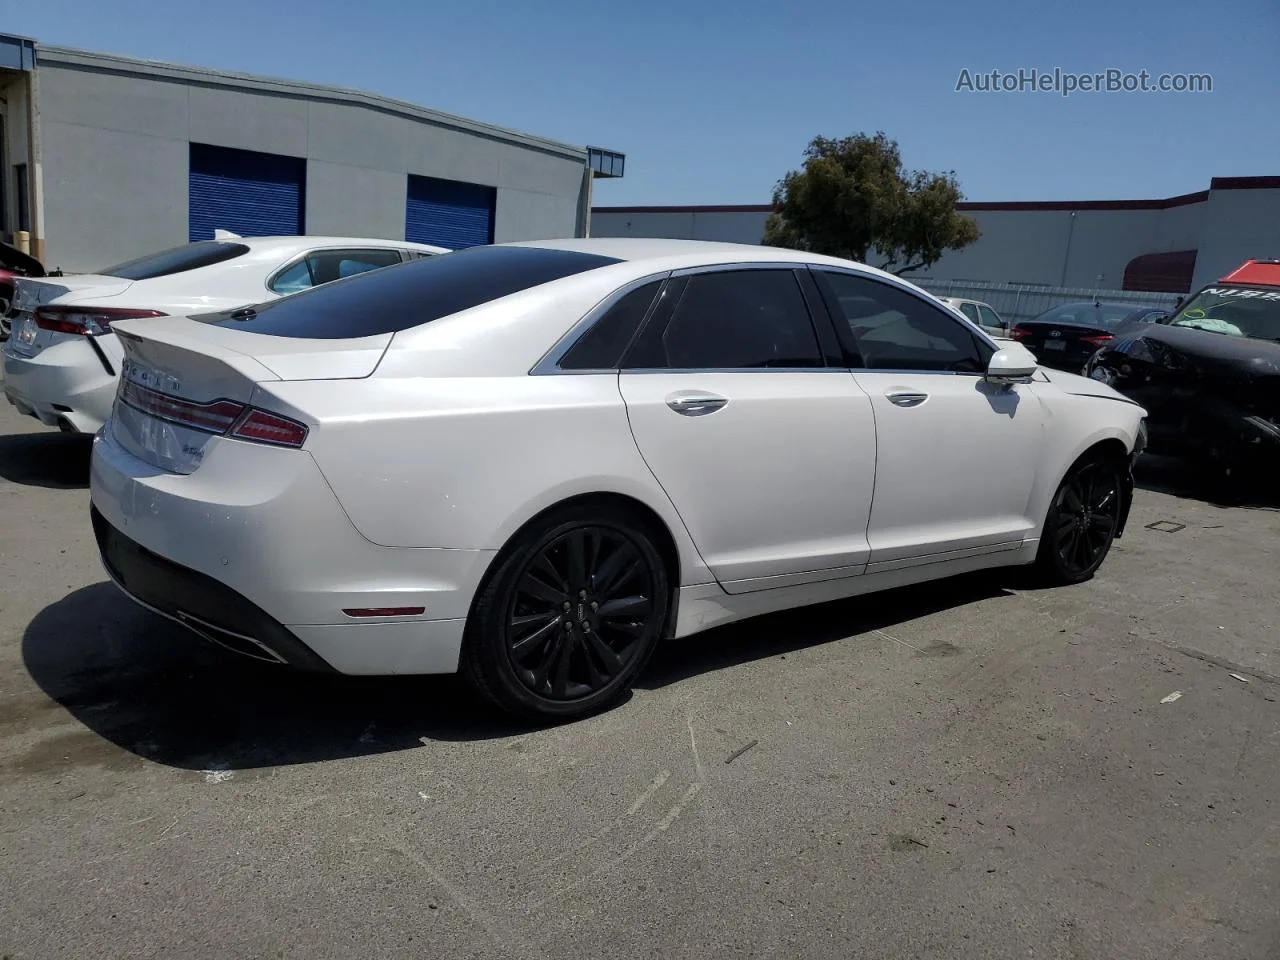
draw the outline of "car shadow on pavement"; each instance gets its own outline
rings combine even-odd
[[[92,442],[92,436],[55,432],[0,435],[0,477],[19,484],[62,489],[85,488],[89,483],[89,467]]]
[[[42,690],[100,738],[103,750],[123,749],[160,764],[193,770],[240,770],[363,756],[414,748],[429,740],[468,741],[512,736],[532,729],[496,712],[457,677],[364,678],[301,673],[247,660],[202,641],[181,627],[132,603],[108,582],[83,588],[44,609],[30,622],[21,645],[27,671]],[[637,685],[654,689],[721,668],[843,638],[1003,593],[999,578],[972,575],[929,585],[756,618],[662,646]]]
[[[1006,586],[1017,584],[1019,571],[995,569],[802,608],[763,615],[661,645],[636,685],[642,689],[657,689],[697,675],[751,661],[760,660],[878,630],[885,630],[910,620],[1010,593]],[[944,653],[926,648],[920,652],[927,656]]]
[[[1273,482],[1273,475],[1262,471],[1253,476],[1248,476],[1228,481],[1219,474],[1209,470],[1203,465],[1183,459],[1146,454],[1139,458],[1134,469],[1135,484],[1140,489],[1162,493],[1182,498],[1199,500],[1215,506],[1270,510],[1280,510],[1280,489]]]
[[[41,611],[26,628],[22,647],[25,666],[41,690],[106,741],[157,763],[196,770],[247,769],[376,754],[420,746],[423,740],[478,740],[512,735],[527,730],[487,707],[456,677],[365,678],[305,673],[243,658],[202,640],[180,626],[137,606],[107,581],[78,590]]]

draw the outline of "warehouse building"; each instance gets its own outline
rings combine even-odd
[[[0,35],[0,226],[8,241],[23,243],[50,268],[83,272],[226,230],[246,236],[299,233],[405,239],[455,248],[490,242],[587,235],[593,178],[622,176],[625,157],[613,151],[567,144],[442,113],[369,93],[44,46],[29,39]]]
[[[1280,258],[1280,176],[1261,177],[1215,177],[1207,190],[1168,198],[1135,200],[961,203],[960,210],[975,219],[982,233],[980,241],[960,251],[947,253],[928,270],[911,273],[911,280],[1011,283],[1040,286],[1157,291],[1185,293],[1225,274],[1248,258]],[[592,233],[598,236],[649,236],[760,243],[770,205],[692,206],[597,207],[593,212]]]

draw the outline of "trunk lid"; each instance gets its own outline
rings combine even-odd
[[[38,328],[35,323],[34,312],[38,307],[52,304],[63,305],[94,304],[108,306],[111,298],[119,296],[133,286],[133,281],[113,277],[96,275],[78,275],[64,277],[16,278],[11,317],[11,337],[14,349],[21,354],[30,356],[53,344],[64,340],[75,339],[76,335],[56,332]]]
[[[314,379],[358,379],[372,374],[393,335],[346,340],[317,340],[271,337],[183,318],[154,318],[125,321],[112,325],[125,354],[120,387],[111,423],[116,440],[135,456],[162,469],[178,473],[191,473],[199,466],[208,444],[228,430],[237,407],[248,407],[260,383],[285,380]],[[154,397],[161,394],[161,406],[172,400],[180,401],[183,415],[174,415],[140,399]]]
[[[34,310],[36,306],[47,304],[56,301],[60,303],[73,303],[117,296],[129,289],[135,281],[102,275],[76,275],[63,277],[19,278],[16,283],[15,308],[25,310]]]

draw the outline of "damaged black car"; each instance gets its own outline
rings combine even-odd
[[[1110,385],[1147,408],[1150,452],[1196,459],[1225,476],[1240,476],[1280,463],[1280,263],[1252,261],[1219,282],[1202,288],[1171,316],[1153,323],[1126,323],[1115,331],[1114,339],[1092,356],[1085,367],[1084,374]]]

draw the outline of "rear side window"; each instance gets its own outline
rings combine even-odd
[[[974,304],[966,302],[961,302],[960,309],[964,316],[974,323],[980,323],[977,309]]]
[[[351,249],[314,251],[278,273],[269,284],[270,289],[282,295],[298,292],[304,289],[382,267],[401,263],[399,250],[385,249]]]
[[[664,325],[652,322],[626,364],[630,368],[692,369],[734,369],[822,367],[825,363],[801,289],[792,270],[720,270],[691,276],[670,320]]]
[[[643,285],[625,294],[590,327],[564,356],[558,365],[562,370],[612,370],[618,367],[623,353],[646,316],[663,281],[658,280]]]
[[[483,246],[406,263],[393,270],[374,270],[311,289],[252,308],[199,316],[194,319],[272,336],[325,339],[359,338],[411,328],[545,283],[619,262],[615,259],[582,252],[520,246]]]
[[[156,278],[188,271],[228,261],[247,254],[250,248],[243,244],[214,241],[199,241],[166,250],[99,270],[96,274],[137,281]]]

